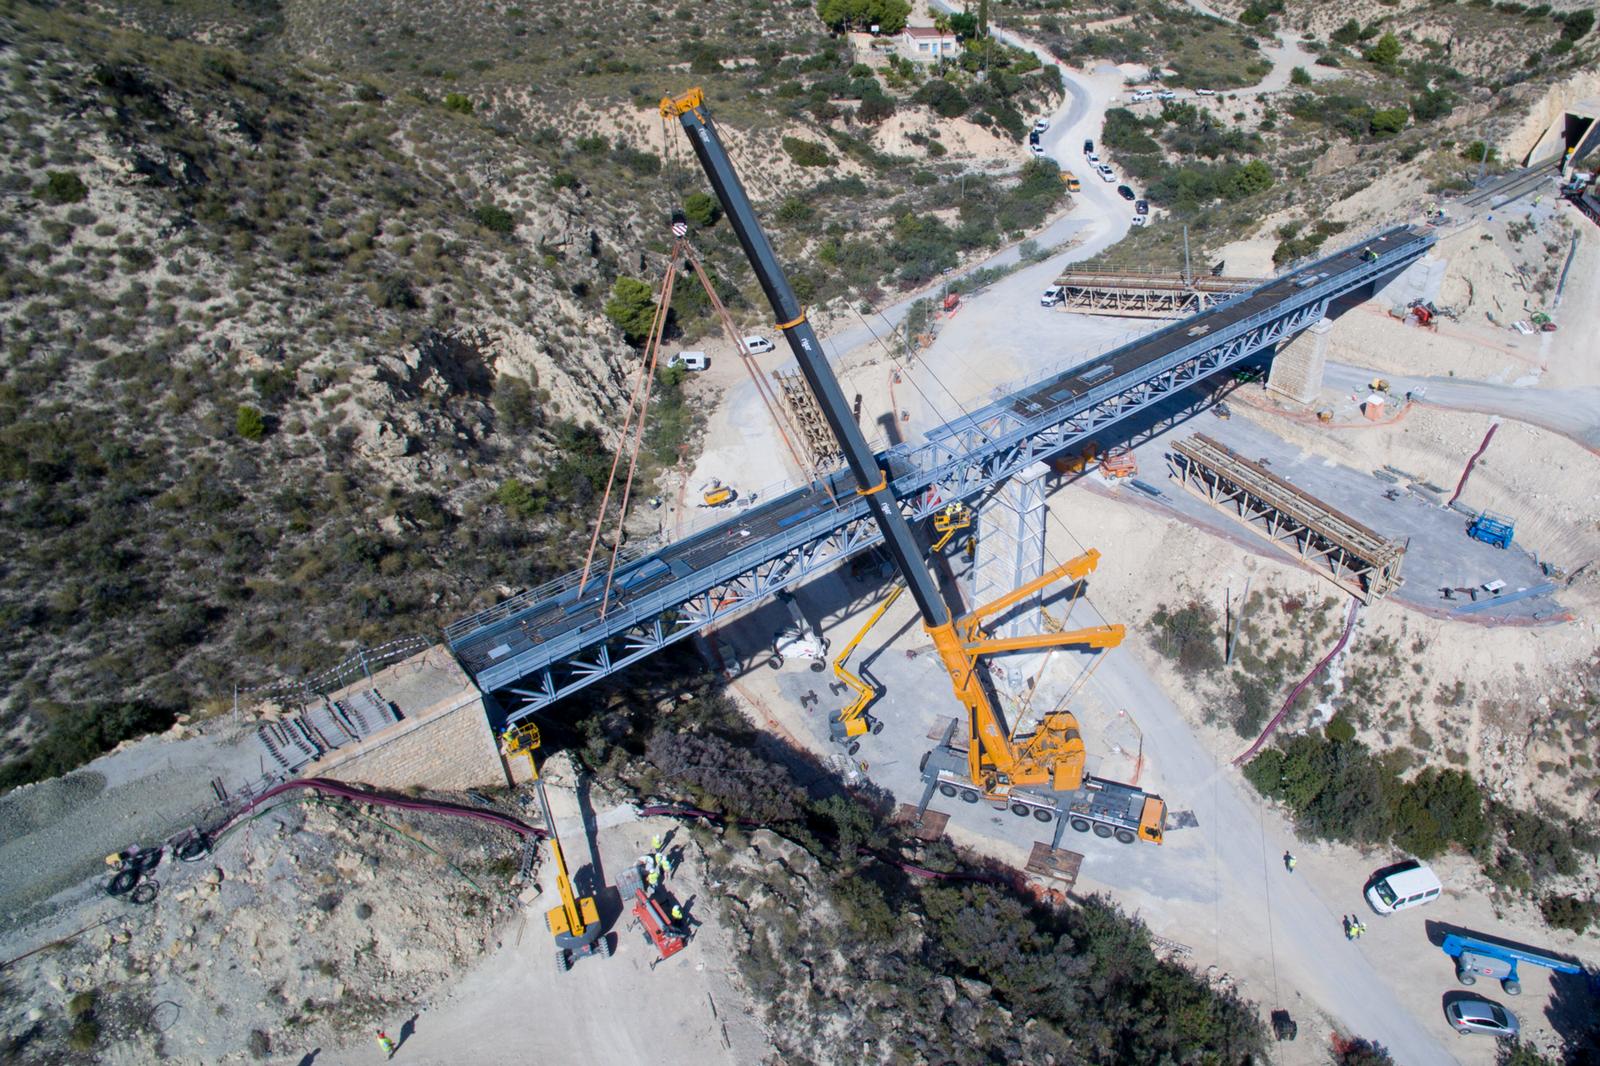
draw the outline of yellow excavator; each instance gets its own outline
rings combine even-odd
[[[610,938],[602,934],[596,901],[592,896],[578,897],[573,888],[537,764],[535,754],[540,744],[540,734],[536,724],[524,723],[504,732],[502,739],[502,752],[508,759],[520,755],[527,756],[538,802],[548,830],[548,838],[555,870],[560,904],[547,912],[545,920],[556,942],[558,970],[568,972],[576,959],[596,955],[604,957],[611,955]]]
[[[982,630],[982,620],[1005,610],[1065,576],[1086,575],[1099,562],[1097,551],[1078,557],[958,621],[953,619],[918,545],[885,466],[866,441],[803,308],[778,261],[698,89],[680,95],[661,99],[660,114],[680,124],[756,276],[800,371],[834,437],[887,551],[917,607],[966,713],[968,729],[964,751],[952,744],[953,732],[923,760],[926,805],[934,790],[974,803],[985,798],[1020,815],[1051,821],[1059,818],[1077,830],[1125,841],[1162,839],[1165,804],[1134,787],[1084,776],[1085,753],[1075,717],[1066,711],[1050,712],[1030,736],[1011,736],[978,675],[978,657],[998,652],[1081,644],[1104,648],[1121,641],[1121,626],[1017,638],[991,639]]]
[[[906,586],[902,583],[896,586],[871,614],[863,626],[845,646],[832,663],[833,673],[847,689],[855,693],[851,703],[830,717],[830,738],[845,747],[848,754],[854,756],[859,750],[859,738],[869,732],[877,735],[883,725],[866,712],[879,692],[874,686],[847,668],[846,664],[850,656],[905,590]],[[930,554],[937,555],[954,537],[956,533],[969,528],[972,522],[971,509],[963,502],[955,501],[934,514],[933,529],[940,537],[930,546]]]

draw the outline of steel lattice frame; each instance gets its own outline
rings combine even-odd
[[[1369,605],[1399,585],[1405,546],[1379,535],[1207,437],[1201,435],[1175,443],[1170,463],[1186,490],[1259,531],[1303,561],[1319,565],[1318,572]]]
[[[1364,263],[1289,296],[1271,308],[1184,343],[1171,352],[1058,405],[1019,412],[1019,399],[1042,391],[1035,385],[930,432],[921,447],[898,446],[881,455],[903,514],[914,520],[927,518],[952,499],[970,499],[1015,473],[1288,339],[1321,318],[1335,298],[1409,265],[1435,243],[1432,233],[1422,233],[1379,263]],[[882,540],[864,502],[855,498],[789,531],[751,545],[578,629],[543,643],[535,638],[536,649],[475,673],[479,687],[526,701],[509,714],[514,721],[837,564]],[[476,624],[502,621],[540,602],[536,594],[525,594],[446,629],[451,645],[465,640]],[[1165,329],[1193,329],[1219,307]],[[1074,366],[1057,375],[1064,381],[1079,371]],[[565,578],[550,589],[573,584]]]

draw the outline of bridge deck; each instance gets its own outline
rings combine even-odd
[[[533,677],[532,690],[514,689],[531,707],[547,703],[879,540],[849,473],[842,471],[738,512],[725,522],[620,565],[603,612],[604,572],[579,589],[578,574],[569,575],[447,626],[446,637],[461,662],[486,690],[508,689]],[[1281,340],[1323,315],[1330,300],[1380,276],[1402,270],[1434,243],[1429,230],[1398,227],[1273,279],[1221,306],[1208,310],[1035,383],[928,434],[928,443],[914,449],[902,445],[879,456],[909,517],[925,516],[943,500],[973,495],[1037,458],[1147,406],[1166,391],[1179,390]]]

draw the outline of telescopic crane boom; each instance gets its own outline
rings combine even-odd
[[[661,116],[680,122],[777,318],[776,328],[784,335],[805,378],[884,537],[886,549],[912,597],[968,717],[968,768],[971,781],[993,799],[1004,798],[1014,785],[1044,784],[1056,788],[1076,788],[1083,779],[1084,752],[1075,716],[1062,710],[1046,714],[1033,736],[1015,742],[979,679],[976,656],[993,652],[1081,644],[1103,649],[1121,643],[1122,626],[1110,626],[1038,637],[989,640],[981,630],[981,621],[1064,577],[1080,579],[1096,566],[1098,553],[1082,556],[964,619],[962,629],[951,616],[883,470],[860,431],[817,338],[765,234],[706,108],[701,89],[661,100]]]

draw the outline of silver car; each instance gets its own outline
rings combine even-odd
[[[1448,1022],[1462,1035],[1475,1034],[1485,1034],[1497,1037],[1516,1037],[1521,1029],[1515,1015],[1495,1002],[1476,997],[1465,997],[1453,1001],[1444,1008]]]

